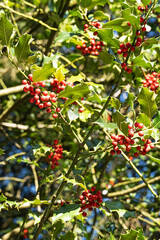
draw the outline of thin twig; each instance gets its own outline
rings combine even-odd
[[[34,18],[31,16],[18,12],[11,8],[1,3],[0,2],[0,7],[4,8],[10,11],[11,12],[23,17],[31,20],[37,22],[43,26],[49,29],[50,30],[55,31],[58,29],[56,28],[51,27],[42,21],[36,18]]]

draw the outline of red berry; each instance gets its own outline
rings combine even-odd
[[[88,213],[84,212],[82,213],[83,217],[86,217],[88,215],[86,214]]]
[[[121,65],[122,68],[125,68],[126,67],[126,63],[124,61]]]
[[[128,42],[127,44],[126,42],[126,47],[129,48],[132,46],[130,42]]]
[[[58,116],[59,115],[55,113],[51,116],[53,116],[53,118],[57,118]]]
[[[115,155],[115,151],[113,150],[111,150],[110,153],[112,156]]]
[[[56,112],[60,112],[61,109],[58,107],[56,108]]]
[[[141,138],[144,134],[144,132],[143,131],[139,131],[138,134]]]
[[[118,54],[122,54],[122,49],[118,49],[117,52]]]

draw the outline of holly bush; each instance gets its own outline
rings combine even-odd
[[[1,112],[0,116],[1,128],[0,194],[1,226],[0,236],[2,240],[45,239],[68,239],[110,239],[130,240],[159,239],[160,235],[159,205],[160,179],[159,173],[160,125],[160,67],[159,62],[160,58],[159,37],[160,2],[156,0],[116,0],[42,0],[24,1],[9,0],[0,2],[0,82]]]

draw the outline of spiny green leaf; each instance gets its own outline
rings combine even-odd
[[[62,178],[67,182],[72,184],[74,185],[72,186],[77,185],[81,187],[86,190],[87,190],[86,186],[84,184],[86,183],[83,184],[78,182],[74,179],[69,179],[63,175],[58,178],[58,179]]]
[[[2,15],[1,13],[0,26],[0,40],[2,44],[3,45],[4,45],[8,46],[10,41],[10,38],[12,34],[13,30],[13,26],[8,20],[3,13]]]
[[[99,125],[101,127],[107,129],[113,129],[117,128],[117,124],[113,123],[108,123],[101,118],[95,122],[94,123]]]
[[[76,95],[77,96],[82,97],[88,94],[90,91],[88,87],[85,83],[81,83],[83,84],[79,84],[73,87],[71,87],[67,85],[64,91],[60,92],[58,96],[59,98],[62,97],[72,98]]]
[[[68,81],[69,82],[79,82],[84,79],[84,76],[81,74],[79,74],[75,76],[71,76]]]
[[[128,96],[127,101],[131,108],[134,109],[134,105],[135,95],[131,93],[128,92]]]
[[[113,36],[113,30],[111,29],[107,29],[108,28],[104,29],[101,29],[97,30],[97,31],[99,35],[100,39],[109,45],[114,46],[117,50],[119,47],[119,41],[115,38]]]
[[[0,202],[6,201],[7,199],[3,194],[3,192],[0,196]]]
[[[150,126],[151,121],[149,117],[144,113],[140,113],[136,120],[136,122],[143,123],[145,127],[146,125],[146,127]]]
[[[150,62],[145,59],[143,54],[142,54],[134,58],[133,59],[133,65],[136,66],[140,66],[144,68],[152,68],[152,66],[151,62]]]
[[[52,222],[52,224],[56,222],[58,220],[62,220],[64,222],[69,221],[75,217],[76,216],[82,213],[79,212],[80,210],[79,204],[68,204],[70,205],[65,204],[58,210],[53,212],[56,213],[53,217],[50,218]]]
[[[145,113],[151,120],[152,118],[156,112],[157,110],[157,106],[155,101],[156,97],[156,94],[152,91],[151,91],[147,88],[145,87],[141,89],[141,91],[138,96],[138,100],[140,104],[140,106],[142,113]]]
[[[108,22],[103,25],[103,29],[107,28],[111,28],[116,31],[120,32],[124,32],[129,29],[129,26],[128,25],[126,26],[123,25],[124,19],[122,18],[118,18],[113,20],[112,20]]]
[[[136,240],[138,235],[138,231],[136,231],[132,229],[131,229],[129,233],[127,234],[123,234],[120,236],[120,240]]]
[[[56,239],[57,235],[61,232],[64,226],[64,225],[61,220],[58,220],[58,221],[54,223],[52,228],[53,230],[53,236],[52,237]]]
[[[28,56],[32,53],[30,49],[30,44],[32,40],[32,39],[31,35],[25,34],[27,35],[22,35],[19,39],[18,43],[14,49],[15,49],[15,54],[19,63],[23,61],[23,60],[27,60]]]
[[[37,82],[41,81],[46,80],[55,72],[55,68],[53,68],[52,63],[48,63],[46,64],[42,67],[37,67],[36,70],[33,71],[33,82]]]

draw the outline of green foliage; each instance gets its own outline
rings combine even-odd
[[[3,13],[2,15],[1,13],[0,26],[0,40],[2,45],[4,45],[9,46],[10,40],[13,30],[13,25],[8,20]]]
[[[32,52],[31,52],[30,48],[30,44],[32,40],[32,39],[31,35],[25,34],[27,35],[22,35],[19,39],[19,40],[15,48],[15,54],[19,63],[20,63],[25,60],[27,60],[27,59]]]
[[[48,63],[46,64],[42,67],[36,67],[34,71],[33,72],[33,82],[37,82],[41,81],[46,80],[55,72],[55,69],[52,65],[52,63]]]
[[[149,88],[142,88],[138,96],[138,100],[140,104],[140,106],[142,113],[146,114],[151,120],[152,118],[155,114],[157,110],[157,107],[155,99],[156,99],[156,95],[155,93],[150,91],[150,90],[147,89]]]

